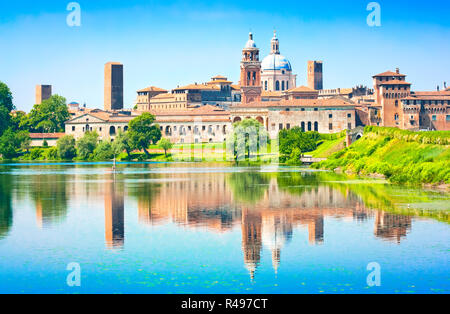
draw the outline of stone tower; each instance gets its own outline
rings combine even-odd
[[[50,85],[37,85],[36,87],[35,100],[35,104],[41,104],[43,100],[49,99],[52,95],[52,86]]]
[[[114,62],[110,62],[105,65],[105,71],[104,94],[104,108],[106,111],[119,110],[123,110],[123,65],[119,63]]]
[[[323,88],[323,62],[321,61],[308,61],[308,87],[315,90],[322,90]]]
[[[241,68],[240,81],[242,97],[242,103],[247,103],[256,102],[261,100],[261,94],[262,90],[261,81],[261,63],[259,60],[259,50],[253,40],[253,35],[251,32],[249,35],[249,39],[243,51],[243,58],[241,62]]]

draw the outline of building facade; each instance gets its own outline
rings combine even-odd
[[[167,93],[167,90],[153,86],[151,86],[137,91],[136,109],[142,112],[150,110],[150,102],[152,98],[158,95]]]

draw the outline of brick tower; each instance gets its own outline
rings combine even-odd
[[[104,96],[104,108],[106,111],[119,110],[123,110],[123,65],[119,63],[114,62],[110,62],[105,65],[105,73]]]
[[[322,90],[323,88],[323,62],[321,61],[308,61],[308,87],[315,90]]]
[[[242,103],[249,103],[254,102],[261,101],[261,94],[262,90],[261,81],[261,63],[259,60],[259,50],[253,40],[253,35],[251,32],[249,35],[249,39],[243,51],[243,58],[241,62],[241,68],[240,81],[242,97]]]

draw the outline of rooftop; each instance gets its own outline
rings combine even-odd
[[[406,75],[395,72],[389,71],[387,71],[373,76],[374,78],[377,77],[391,77],[389,76],[396,77],[394,76],[401,77],[406,77]]]

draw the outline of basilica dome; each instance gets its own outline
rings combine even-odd
[[[290,63],[283,55],[279,54],[271,54],[264,58],[262,62],[262,69],[263,71],[268,70],[281,70],[292,71],[292,68]]]

